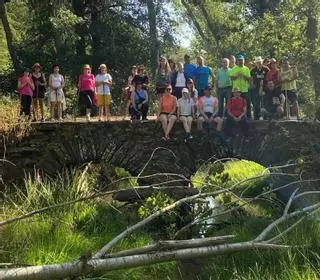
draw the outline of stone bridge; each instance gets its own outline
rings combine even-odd
[[[112,122],[96,122],[88,123],[80,122],[46,123],[32,124],[30,130],[22,139],[13,143],[1,143],[0,154],[5,155],[5,159],[11,161],[15,166],[5,162],[1,163],[0,174],[4,180],[17,179],[24,176],[24,171],[31,172],[36,169],[41,169],[47,173],[53,175],[64,167],[78,166],[84,163],[106,161],[114,165],[122,167],[134,174],[138,174],[156,148],[157,150],[143,174],[150,174],[162,172],[171,173],[179,173],[189,176],[194,173],[202,162],[209,159],[229,157],[233,156],[231,150],[225,145],[218,143],[214,140],[214,134],[200,133],[195,133],[193,139],[187,143],[184,142],[184,132],[180,123],[176,125],[173,132],[174,140],[165,143],[161,138],[162,132],[159,124],[152,121],[138,125],[133,129],[129,121],[116,121]],[[280,122],[252,121],[250,125],[250,135],[248,143],[244,143],[241,152],[241,157],[247,159],[255,161],[265,166],[286,164],[294,161],[298,158],[304,158],[305,162],[312,159],[313,163],[309,169],[312,172],[317,173],[319,169],[320,135],[320,123],[284,121]]]

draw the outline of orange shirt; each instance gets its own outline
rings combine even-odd
[[[161,105],[161,113],[170,113],[174,110],[175,102],[176,97],[170,94],[171,95],[164,95],[162,96]]]

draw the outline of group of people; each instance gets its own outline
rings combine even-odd
[[[191,130],[193,120],[197,119],[197,129],[202,130],[204,124],[208,127],[215,123],[218,134],[222,132],[224,124],[226,135],[232,136],[235,126],[238,126],[244,135],[248,135],[248,125],[247,120],[252,118],[257,120],[270,119],[282,119],[285,113],[298,117],[299,109],[297,98],[297,89],[296,80],[298,76],[297,68],[290,65],[288,57],[283,58],[279,66],[275,59],[263,59],[259,57],[246,65],[244,55],[240,54],[222,59],[221,66],[215,75],[210,67],[205,65],[205,60],[200,55],[197,59],[197,65],[192,64],[188,55],[184,56],[184,64],[180,62],[176,64],[172,60],[161,57],[155,79],[156,94],[159,100],[157,121],[161,121],[165,140],[170,139],[170,133],[176,121],[182,121],[186,134],[186,141],[192,137]],[[132,119],[146,119],[148,110],[148,92],[149,80],[142,66],[133,66],[125,89],[128,97],[126,112],[128,108]]]
[[[222,132],[224,126],[227,135],[232,135],[233,127],[238,126],[246,136],[248,132],[247,120],[252,118],[259,119],[282,118],[287,113],[298,116],[299,109],[297,99],[297,91],[296,80],[298,76],[297,68],[290,65],[288,58],[284,56],[279,66],[275,59],[268,60],[257,57],[253,62],[245,64],[244,55],[240,54],[227,58],[223,58],[216,74],[206,65],[203,57],[197,57],[197,65],[191,63],[188,55],[184,55],[184,63],[176,63],[161,56],[155,78],[155,91],[159,102],[157,120],[161,122],[164,133],[164,139],[169,140],[171,131],[176,121],[181,121],[186,132],[186,141],[192,138],[191,131],[193,120],[197,119],[197,129],[202,130],[204,123],[208,128],[215,124],[218,134]],[[85,64],[78,78],[79,100],[81,105],[86,108],[86,120],[90,121],[92,107],[96,104],[99,108],[99,121],[110,117],[110,112],[112,77],[108,72],[105,63],[99,66],[100,73],[94,76],[89,65]],[[20,115],[25,115],[31,118],[31,104],[33,113],[33,120],[44,120],[44,104],[43,100],[47,87],[47,81],[39,63],[35,63],[32,68],[32,73],[26,68],[18,81],[18,87],[21,98],[21,106]],[[144,67],[140,66],[133,66],[124,91],[127,102],[125,115],[128,111],[132,120],[147,120],[150,90],[149,79]],[[62,120],[62,112],[65,102],[63,89],[65,85],[64,77],[59,73],[59,65],[54,65],[48,80],[51,120]],[[253,116],[250,114],[253,105]]]
[[[20,116],[25,115],[30,121],[33,115],[33,121],[44,121],[44,98],[47,91],[49,92],[49,96],[51,121],[63,121],[62,112],[65,106],[65,98],[64,91],[65,81],[63,76],[59,72],[60,70],[59,65],[55,64],[52,68],[52,72],[49,77],[47,86],[45,75],[41,70],[41,66],[39,63],[35,63],[32,67],[32,72],[27,68],[23,70],[23,74],[18,79],[18,89],[20,96]],[[86,108],[86,117],[87,121],[90,121],[92,107],[96,104],[99,108],[99,120],[102,120],[105,115],[108,119],[110,116],[110,108],[111,96],[110,89],[112,85],[112,77],[107,71],[107,66],[104,64],[100,64],[99,69],[100,73],[95,76],[91,73],[91,67],[87,64],[85,64],[78,79],[79,99],[80,104]],[[40,117],[39,114],[39,108],[40,110]]]

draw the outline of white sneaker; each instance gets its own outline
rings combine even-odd
[[[59,122],[63,122],[63,118],[59,118]]]
[[[261,116],[260,118],[259,116],[259,120],[263,120],[265,119]]]
[[[86,118],[87,122],[90,122],[91,120],[89,113],[88,115],[87,113]]]

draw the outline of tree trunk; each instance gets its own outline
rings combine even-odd
[[[320,95],[320,64],[318,61],[319,58],[315,55],[315,52],[317,48],[317,44],[318,22],[318,15],[319,5],[317,2],[316,4],[314,0],[311,0],[309,4],[308,12],[307,25],[307,38],[310,52],[310,56],[309,56],[311,60],[310,62],[311,66],[311,73],[313,80],[316,100],[319,101]]]
[[[151,51],[150,56],[151,68],[152,76],[154,77],[158,66],[159,50],[158,34],[157,29],[156,9],[155,4],[152,0],[147,0],[148,17],[149,25],[149,33],[151,45]]]
[[[18,73],[21,67],[17,56],[16,51],[13,40],[13,36],[9,23],[6,11],[5,2],[4,0],[0,0],[0,15],[1,21],[3,25],[6,37],[7,45],[12,62],[16,73]]]
[[[85,56],[86,54],[86,49],[85,30],[84,25],[85,24],[81,23],[76,26],[76,30],[75,30],[80,39],[79,40],[77,43],[76,48],[76,52],[77,56]],[[72,0],[72,6],[75,13],[78,17],[84,17],[85,10],[86,6],[83,0]]]

